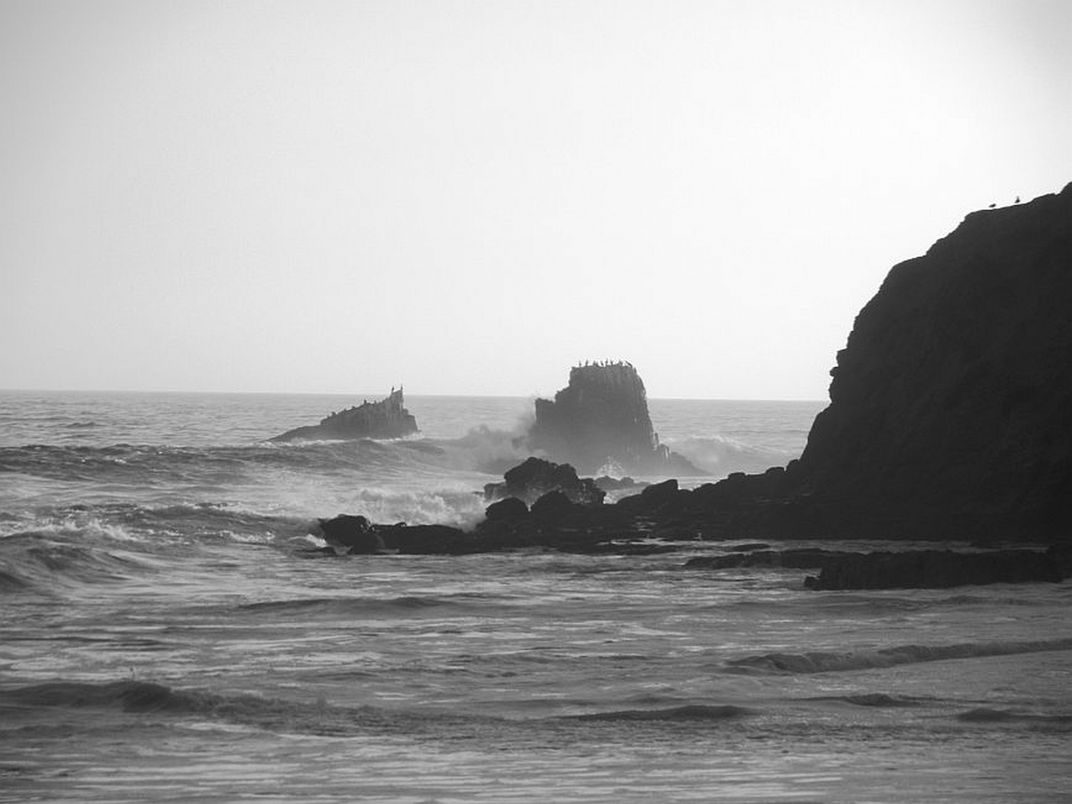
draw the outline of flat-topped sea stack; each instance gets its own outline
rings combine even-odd
[[[347,440],[367,438],[374,439],[384,439],[399,438],[418,432],[416,420],[404,406],[403,389],[393,389],[387,398],[376,402],[364,401],[362,405],[333,413],[321,420],[319,424],[297,428],[269,439],[275,442],[299,440]]]
[[[528,434],[528,447],[546,453],[552,460],[569,463],[582,472],[598,472],[609,465],[631,473],[650,474],[701,474],[698,469],[660,443],[650,418],[644,384],[636,370],[629,362],[587,363],[573,367],[570,372],[568,386],[558,391],[553,400],[539,399],[535,401],[535,421]]]

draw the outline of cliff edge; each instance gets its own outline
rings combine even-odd
[[[1072,186],[1017,206],[970,213],[956,230],[933,245],[924,256],[895,265],[872,300],[861,311],[831,374],[830,405],[816,417],[799,464],[790,468],[797,485],[821,503],[823,528],[830,536],[1068,540],[1072,530]]]

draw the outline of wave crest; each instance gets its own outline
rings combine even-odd
[[[745,672],[761,672],[785,674],[808,674],[885,668],[898,665],[957,659],[975,658],[1072,649],[1072,637],[1057,640],[993,643],[968,643],[932,646],[908,645],[874,650],[843,652],[772,653],[731,660],[727,664],[730,671]]]
[[[632,709],[571,716],[571,720],[590,721],[624,722],[639,721],[722,721],[741,718],[755,714],[755,710],[736,705],[687,704],[668,708],[652,709]]]
[[[784,465],[797,454],[752,445],[726,436],[711,436],[703,437],[695,436],[681,439],[668,440],[664,443],[673,451],[683,456],[696,466],[715,477],[724,477],[734,472],[761,473],[771,466]]]

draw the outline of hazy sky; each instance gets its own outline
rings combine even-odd
[[[547,394],[564,385],[570,365],[586,359],[624,358],[637,365],[652,397],[824,399],[832,366],[857,314],[894,263],[921,254],[973,209],[1056,191],[1072,179],[1072,4],[1066,0],[790,2],[421,2],[0,0],[0,388],[41,388],[383,393],[402,382],[410,394]]]

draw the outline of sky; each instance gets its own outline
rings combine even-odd
[[[654,398],[826,399],[830,370],[859,312],[894,264],[922,254],[972,210],[1059,191],[1072,177],[1072,4],[1065,0],[547,1],[433,1],[105,0],[0,0],[0,388],[382,394],[404,382],[407,394],[548,395],[566,384],[570,366],[588,359],[628,359]]]

